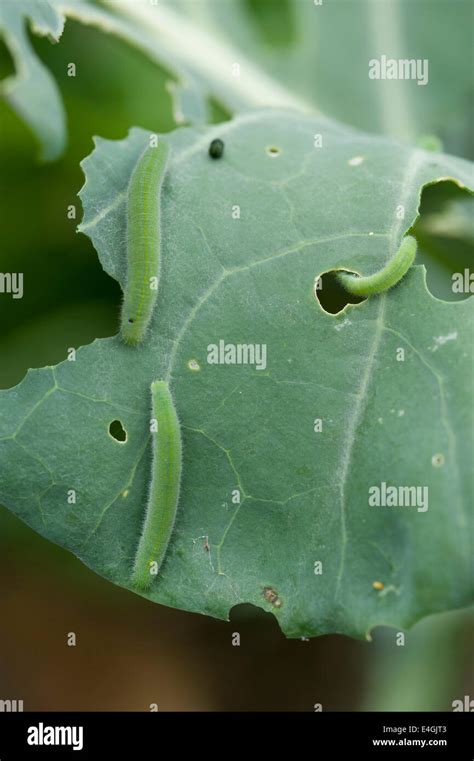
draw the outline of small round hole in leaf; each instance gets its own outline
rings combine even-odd
[[[315,281],[314,286],[314,294],[322,309],[329,314],[337,314],[343,310],[348,304],[358,304],[366,299],[355,296],[347,292],[340,283],[337,276],[338,270],[331,270],[321,274]]]
[[[127,440],[127,433],[122,424],[120,420],[115,420],[110,423],[109,428],[109,433],[111,437],[120,443],[125,443]]]
[[[271,157],[274,158],[278,157],[281,153],[281,149],[275,146],[268,146],[266,149],[267,154]]]

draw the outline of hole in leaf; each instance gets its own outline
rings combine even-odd
[[[419,215],[410,232],[418,240],[418,250],[415,264],[424,264],[427,272],[426,277],[427,286],[431,294],[437,298],[447,301],[456,301],[465,300],[474,290],[474,198],[467,190],[460,188],[454,181],[444,180],[424,187],[421,196]]]
[[[443,466],[445,461],[445,456],[441,453],[437,453],[432,456],[432,463],[433,467],[439,468]]]
[[[348,304],[358,304],[366,299],[358,297],[348,293],[339,282],[337,275],[338,270],[331,270],[321,274],[315,281],[314,288],[314,294],[322,309],[329,314],[337,314],[343,310]]]
[[[127,440],[127,433],[124,428],[120,420],[115,420],[110,423],[109,428],[109,432],[110,436],[120,443],[125,443]]]
[[[270,157],[275,158],[279,156],[281,152],[280,148],[279,148],[275,146],[269,146],[265,149],[267,153]]]

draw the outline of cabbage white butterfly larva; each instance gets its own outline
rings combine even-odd
[[[416,239],[411,236],[405,236],[402,241],[400,247],[390,261],[379,271],[369,276],[360,276],[347,272],[338,272],[338,279],[345,289],[350,293],[357,296],[369,296],[382,292],[395,285],[406,273],[412,264],[416,256],[417,244]]]
[[[160,259],[160,194],[169,151],[166,143],[160,140],[156,146],[148,146],[139,159],[130,178],[127,196],[127,279],[121,317],[121,334],[125,343],[134,345],[143,341],[152,316],[157,296],[157,287]]]
[[[132,582],[135,586],[144,589],[148,588],[157,574],[164,559],[172,532],[178,507],[181,470],[181,444],[180,425],[168,384],[164,381],[156,381],[151,385],[152,407],[152,420],[157,430],[153,432],[152,475],[144,523],[135,558]]]

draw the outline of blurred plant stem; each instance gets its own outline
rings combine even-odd
[[[374,632],[374,662],[369,674],[367,689],[367,699],[360,709],[370,711],[452,711],[452,700],[461,697],[460,685],[467,681],[467,674],[463,674],[463,667],[469,662],[474,625],[474,609],[469,609],[429,617],[405,633],[405,646],[397,646],[397,630],[384,628]]]

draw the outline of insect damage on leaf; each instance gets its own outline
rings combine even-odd
[[[273,588],[269,587],[264,587],[262,594],[265,600],[273,605],[274,607],[279,608],[281,607],[282,603],[277,593]]]
[[[82,349],[78,361],[38,372],[17,390],[1,392],[0,451],[2,470],[0,498],[37,530],[76,551],[89,566],[114,582],[159,603],[224,619],[233,605],[248,601],[275,615],[287,637],[314,636],[336,632],[363,638],[369,627],[391,620],[403,628],[429,612],[469,603],[467,533],[463,486],[467,473],[463,448],[467,426],[451,405],[471,411],[463,383],[469,371],[468,301],[455,307],[433,300],[425,288],[422,267],[415,267],[387,299],[369,297],[364,305],[333,320],[313,304],[312,277],[316,272],[358,271],[371,276],[394,254],[417,211],[420,185],[450,171],[450,159],[417,153],[417,171],[412,170],[413,148],[357,138],[325,124],[329,157],[311,148],[320,123],[270,111],[223,127],[226,149],[219,165],[207,153],[216,127],[167,134],[175,159],[163,183],[161,205],[162,237],[159,294],[152,320],[153,338],[136,351],[107,338]],[[85,223],[106,272],[123,284],[126,264],[126,200],[130,176],[149,135],[141,128],[122,141],[100,141],[86,164]],[[414,482],[430,487],[430,512],[371,508],[366,492],[380,481],[407,488]],[[209,363],[209,340],[251,347],[268,345],[269,368],[264,375],[245,363]],[[187,470],[178,494],[180,465],[160,466],[166,441],[180,450],[179,424],[166,428],[159,416],[178,401]],[[150,413],[147,389],[155,378],[167,378],[173,392],[164,384],[165,401]],[[450,561],[445,580],[427,593],[426,579],[438,569],[429,559],[447,555]],[[64,504],[64,488],[81,488],[80,523]],[[246,197],[253,212],[240,226],[232,221],[231,202]],[[122,420],[128,438],[126,443],[107,431],[112,420]],[[368,166],[359,172],[346,161],[363,153]],[[84,493],[83,485],[94,481],[100,468],[102,489]],[[280,158],[271,158],[264,150],[269,145],[281,146]],[[150,435],[146,421],[153,417],[158,426]],[[35,488],[40,495],[38,505],[29,498]],[[403,219],[393,213],[403,200]],[[374,172],[378,178],[377,194],[372,193]],[[68,413],[68,427],[56,425]],[[30,446],[35,459],[17,445]],[[438,341],[455,334],[459,340]]]

